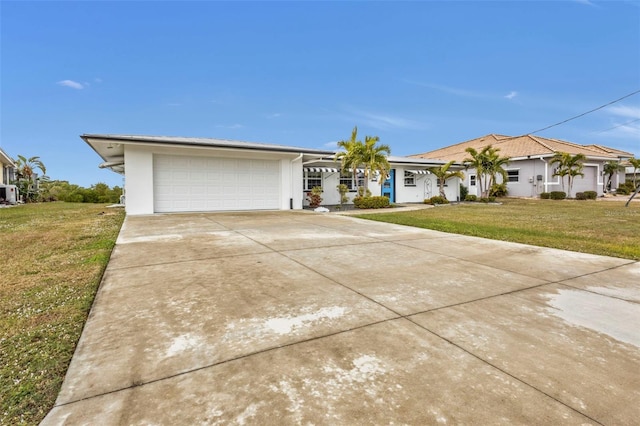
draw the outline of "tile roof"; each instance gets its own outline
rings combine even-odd
[[[590,158],[618,159],[620,157],[633,157],[630,153],[598,145],[581,145],[557,139],[545,138],[538,136],[530,135],[514,136],[516,137],[494,134],[484,136],[439,149],[419,154],[410,155],[409,157],[432,159],[440,159],[451,161],[461,162],[470,156],[465,150],[469,147],[479,150],[489,145],[500,149],[500,155],[513,158],[532,156],[551,156],[557,152],[565,152],[573,155],[581,153]]]

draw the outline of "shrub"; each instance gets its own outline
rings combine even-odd
[[[496,197],[494,196],[490,196],[488,197],[483,197],[479,199],[480,202],[487,203],[493,203],[496,201]]]
[[[500,184],[493,184],[490,189],[489,196],[498,197],[503,197],[507,195],[507,187],[506,183],[502,183]]]
[[[477,196],[472,194],[469,194],[465,196],[464,201],[476,202],[477,200]]]
[[[460,186],[460,199],[465,201],[468,194],[468,188],[461,183]]]
[[[425,199],[424,202],[426,204],[438,205],[439,204],[449,204],[449,201],[445,198],[441,196],[434,196],[429,199]]]
[[[584,191],[583,193],[588,200],[595,200],[597,197],[597,192],[595,191]]]
[[[340,184],[336,187],[340,195],[340,205],[347,203],[349,200],[348,196],[346,194],[348,193],[348,189],[347,185],[343,184]]]
[[[577,192],[575,195],[576,200],[587,200],[587,196],[583,193],[585,192]]]
[[[620,185],[616,190],[616,195],[629,195],[630,193],[629,189],[625,186]]]
[[[543,199],[549,199],[550,197],[550,193],[546,192],[542,192],[541,194],[540,192],[540,198]]]
[[[386,208],[390,206],[390,202],[388,197],[384,196],[377,196],[363,197],[359,196],[354,198],[354,207],[362,209],[369,209]]]
[[[367,198],[372,196],[371,192],[367,187],[365,195],[365,188],[361,186],[357,189],[358,197],[362,197]]]
[[[307,193],[307,199],[309,202],[310,207],[313,208],[319,207],[322,201],[322,196],[321,198],[322,191],[322,187],[315,186],[317,187],[313,187],[311,191]]]
[[[553,200],[561,200],[566,199],[566,193],[562,191],[551,191],[550,194],[549,198]]]

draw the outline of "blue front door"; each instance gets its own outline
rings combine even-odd
[[[388,197],[391,203],[395,203],[395,169],[391,169],[389,174],[389,178],[383,182],[382,188],[381,193],[382,191],[382,196]]]

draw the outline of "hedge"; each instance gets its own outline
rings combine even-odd
[[[368,197],[355,197],[353,200],[355,208],[366,209],[370,209],[385,208],[390,207],[390,202],[388,197],[384,196],[372,196]]]

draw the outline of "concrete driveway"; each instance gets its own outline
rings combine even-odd
[[[57,401],[43,424],[190,424],[637,424],[640,412],[640,262],[481,239],[367,221],[344,216],[303,212],[258,212],[127,217]]]

